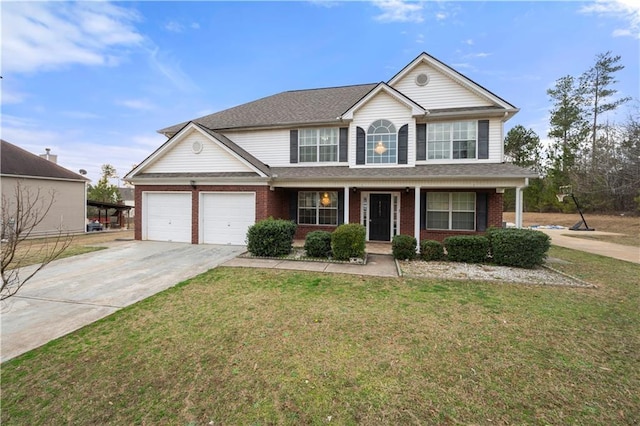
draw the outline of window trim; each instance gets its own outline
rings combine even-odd
[[[476,231],[477,227],[477,196],[476,192],[463,191],[449,192],[443,192],[435,191],[433,192],[426,192],[425,215],[425,226],[426,230],[435,231],[448,231],[457,232],[459,231],[463,232]],[[453,194],[473,194],[473,210],[454,210],[453,201]],[[473,214],[472,228],[462,229],[455,229],[452,227],[453,223],[453,213],[470,213],[472,212]],[[448,210],[429,210],[429,198],[430,194],[448,194]],[[429,224],[429,211],[434,212],[448,212],[448,228],[432,228]]]
[[[304,128],[298,129],[298,163],[312,164],[339,163],[340,129],[336,127],[322,127],[320,128]],[[334,154],[335,160],[330,160],[324,161],[320,160],[321,156],[320,149],[327,146],[334,147]],[[315,133],[315,145],[302,145],[303,132],[314,131]],[[304,156],[302,154],[302,149],[311,147],[315,146],[315,161],[308,161],[304,160]],[[320,144],[321,132],[323,130],[327,130],[331,132],[331,137],[335,142],[335,144]]]
[[[340,221],[339,214],[339,196],[338,191],[330,191],[328,190],[324,191],[297,191],[296,221],[298,225],[313,226],[338,226]],[[315,223],[302,223],[300,220],[300,210],[310,210],[313,209],[315,213]],[[325,224],[320,223],[320,211],[335,211],[335,223]],[[302,194],[314,194],[314,199],[313,199],[315,206],[308,207],[300,206],[300,200]],[[324,193],[327,193],[331,200],[333,205],[326,207],[321,205],[320,201]]]
[[[399,150],[399,139],[398,130],[393,122],[387,119],[377,119],[372,122],[367,129],[365,136],[365,165],[394,165],[398,164]],[[369,162],[370,152],[373,153],[373,157],[374,159],[376,154],[371,151],[375,151],[376,143],[375,136],[393,137],[395,139],[389,143],[395,143],[394,151],[395,149],[395,154],[393,161],[385,162]],[[385,127],[394,131],[386,133],[377,133],[370,131],[374,125],[376,125],[374,130],[378,128]],[[371,138],[374,146],[370,149],[369,143]],[[392,148],[386,147],[387,151]],[[379,123],[379,125],[375,124]]]
[[[479,157],[479,129],[478,120],[460,120],[456,121],[451,121],[427,123],[425,139],[426,149],[426,161],[460,161],[477,160]],[[475,142],[474,157],[454,158],[454,142],[458,142],[469,141],[469,139],[454,139],[454,125],[457,123],[472,123],[475,131]],[[436,125],[449,125],[449,138],[446,142],[448,145],[448,156],[443,158],[431,157],[433,152],[431,148],[435,142],[430,139],[430,127]],[[440,143],[444,141],[436,141]]]

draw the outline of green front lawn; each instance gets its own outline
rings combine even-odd
[[[640,292],[637,281],[640,265],[553,247],[550,255],[571,262],[554,266],[599,286],[598,290],[439,280],[391,279],[287,271],[221,268],[216,269],[2,365],[2,424],[176,424],[180,425],[361,424],[631,424],[640,417]]]

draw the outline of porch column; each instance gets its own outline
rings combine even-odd
[[[516,187],[515,192],[515,224],[516,228],[522,228],[523,203],[523,198],[522,187]]]
[[[421,187],[417,185],[414,189],[415,193],[414,194],[414,237],[416,238],[418,245],[418,252],[420,247],[420,219],[421,215],[420,208],[420,193]]]
[[[344,189],[344,205],[343,209],[344,209],[343,215],[344,213],[344,218],[343,223],[348,225],[349,221],[349,210],[350,202],[349,198],[350,194],[350,190],[349,186],[345,186]]]

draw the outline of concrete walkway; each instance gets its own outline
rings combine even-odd
[[[27,282],[17,295],[10,298],[1,306],[2,310],[0,361],[5,361],[107,316],[124,307],[140,301],[196,275],[211,269],[243,252],[245,246],[199,245],[142,241],[103,243],[108,249],[54,261]],[[32,267],[20,271],[24,277]]]
[[[239,267],[262,268],[296,270],[319,272],[339,273],[361,275],[385,277],[397,277],[399,276],[395,261],[391,255],[381,254],[369,254],[367,263],[363,265],[342,263],[335,263],[316,261],[300,261],[273,259],[266,259],[237,257],[223,264],[222,266]]]
[[[589,239],[581,238],[571,236],[580,233],[584,233],[590,235],[619,235],[617,234],[599,231],[573,231],[566,229],[538,229],[551,237],[551,243],[558,246],[600,255],[635,263],[640,263],[640,248],[636,247]]]

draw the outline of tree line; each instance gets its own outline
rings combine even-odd
[[[564,187],[569,186],[585,211],[604,213],[638,213],[640,209],[640,108],[636,99],[626,118],[618,122],[609,121],[608,115],[633,99],[617,96],[615,74],[624,68],[620,56],[607,52],[596,56],[594,65],[577,77],[567,75],[558,79],[553,87],[547,90],[551,103],[548,137],[551,142],[546,146],[541,143],[540,138],[533,130],[518,124],[507,133],[504,143],[506,160],[518,165],[531,168],[538,172],[542,178],[532,180],[523,193],[525,211],[552,212],[568,212],[576,209],[572,204],[559,202],[555,195]],[[514,209],[515,194],[512,190],[505,193],[505,210]]]

